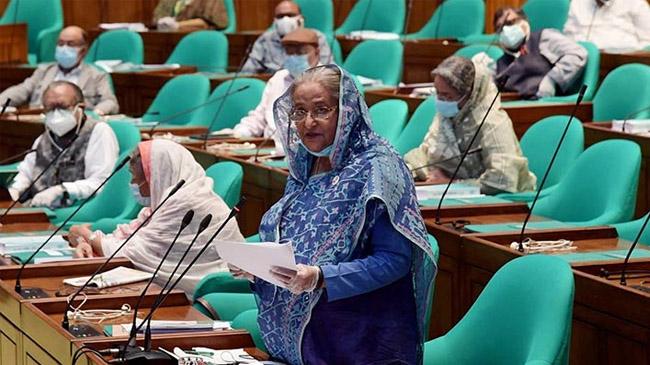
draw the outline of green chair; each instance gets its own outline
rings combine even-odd
[[[420,104],[411,117],[394,145],[399,154],[403,156],[413,149],[421,145],[432,123],[436,113],[435,104],[435,98],[432,96],[426,99]]]
[[[203,30],[190,33],[182,38],[180,42],[175,47],[165,64],[175,64],[195,66],[199,72],[206,72],[225,73],[228,65],[228,39],[222,32],[211,30]]]
[[[563,32],[564,25],[568,17],[569,6],[570,2],[569,0],[527,0],[522,8],[529,18],[529,22],[531,27],[531,31],[535,31],[547,28],[553,28]]]
[[[639,113],[635,113],[646,108],[650,99],[650,66],[639,64],[626,64],[615,69],[608,74],[602,82],[593,99],[593,121],[610,121],[616,119],[641,119],[650,117],[650,110],[645,110]]]
[[[202,104],[206,101],[210,91],[210,83],[207,77],[200,74],[184,74],[175,77],[166,82],[159,91],[152,103],[142,117],[143,122],[154,122],[164,120],[178,113],[185,111]],[[166,124],[179,125],[186,125],[199,116],[203,107],[186,114],[177,116],[165,122]]]
[[[355,75],[360,75],[372,79],[381,80],[384,85],[396,86],[401,80],[403,63],[403,46],[401,42],[397,41],[371,40],[366,40],[354,47],[345,60],[342,67],[349,72]]]
[[[222,30],[225,33],[233,33],[237,31],[237,21],[236,8],[234,2],[234,0],[224,0],[225,6],[227,13],[228,19],[228,23],[227,27]]]
[[[132,196],[129,185],[131,180],[131,175],[127,164],[115,176],[108,181],[102,190],[77,213],[67,226],[84,223],[93,223],[102,219],[118,220],[119,222],[127,221],[136,217],[138,212],[141,208]],[[119,148],[118,164],[133,151],[141,140],[139,130],[132,123],[124,121],[111,121],[109,124],[117,137]],[[78,206],[73,206],[54,210],[56,216],[51,219],[52,223],[57,225],[63,222]]]
[[[251,293],[243,293],[217,292],[215,293],[210,293],[200,297],[195,297],[193,307],[211,318],[216,320],[231,321],[239,314],[247,310],[256,309],[257,305],[255,295]]]
[[[341,46],[338,40],[333,36],[332,36],[330,41],[330,37],[328,37],[328,42],[330,46],[332,53],[333,58],[333,62],[337,64],[338,65],[342,65],[343,63],[343,59]]]
[[[382,32],[389,32],[402,34],[404,29],[405,15],[405,1],[401,0],[358,0],[355,4],[341,26],[335,30],[335,34],[348,34],[354,31],[365,30],[372,30]]]
[[[500,365],[520,364],[535,365],[567,365],[571,331],[574,290],[574,279],[569,265],[563,260],[552,256],[542,255],[529,255],[512,260],[497,271],[464,317],[445,335],[424,344],[424,365],[463,365],[467,364]]]
[[[234,207],[240,199],[243,177],[243,167],[236,162],[226,161],[217,163],[206,169],[206,175],[214,180],[214,185],[213,190],[218,195],[219,195],[230,208]]]
[[[533,214],[550,218],[560,221],[583,226],[604,225],[628,221],[632,218],[635,209],[636,197],[641,159],[640,147],[636,143],[626,140],[611,139],[594,144],[583,152],[553,190],[545,197],[539,200],[533,210]]]
[[[259,234],[256,234],[248,237],[246,237],[246,241],[249,242],[261,242],[261,238],[260,238]]]
[[[305,20],[305,27],[315,29],[320,31],[326,35],[331,35],[334,31],[334,12],[332,0],[296,0],[296,2],[299,6],[302,14]]]
[[[139,33],[126,30],[113,30],[104,32],[93,42],[84,61],[91,63],[100,60],[120,60],[123,62],[128,62],[134,64],[142,64],[144,51],[143,40]]]
[[[199,110],[196,117],[189,124],[207,126],[212,125],[211,131],[234,127],[248,112],[256,107],[260,101],[265,87],[265,83],[259,79],[247,78],[237,78],[239,79],[226,81],[215,88],[207,100],[214,100],[223,96],[228,92],[232,94],[224,98],[209,104]],[[218,115],[218,121],[212,123],[220,107],[221,109]],[[236,91],[245,86],[249,87],[239,92]]]
[[[587,61],[581,78],[574,82],[573,87],[569,90],[565,96],[558,96],[543,98],[539,101],[552,102],[576,102],[578,95],[578,91],[583,84],[588,85],[584,97],[583,101],[592,101],[597,90],[600,70],[600,53],[597,47],[592,42],[578,42],[587,50],[588,56]]]
[[[28,29],[28,56],[30,65],[43,62],[49,62],[54,60],[54,53],[58,36],[63,27],[63,12],[61,4],[61,0],[10,0],[0,20],[0,25],[19,23],[27,23]]]
[[[253,340],[255,347],[263,351],[267,351],[267,350],[263,341],[257,320],[258,313],[258,309],[252,309],[241,313],[232,321],[231,326],[234,329],[243,329],[247,330],[250,334]]]
[[[647,214],[643,216],[643,217],[633,221],[622,223],[612,225],[616,228],[619,237],[626,240],[630,241],[634,241],[644,222],[647,217]],[[641,236],[639,243],[647,245],[650,245],[650,222],[644,231]]]
[[[468,36],[477,35],[483,33],[485,22],[485,5],[483,0],[448,0],[441,3],[427,23],[417,32],[407,35],[406,39],[446,38],[452,38],[461,39]]]
[[[406,123],[408,114],[408,106],[405,101],[396,99],[387,99],[372,105],[369,109],[370,117],[372,121],[372,128],[377,134],[384,138],[392,144],[394,144],[402,131]]]
[[[550,116],[538,121],[529,128],[522,137],[520,143],[523,154],[528,160],[528,169],[537,176],[537,183],[536,188],[538,189],[568,120],[569,116]],[[574,118],[571,123],[561,147],[546,181],[544,190],[540,193],[540,197],[546,196],[561,180],[583,151],[584,141],[584,132],[582,124],[578,119]],[[530,202],[535,198],[536,192],[524,192],[520,193],[512,193],[500,194],[499,197],[510,200]]]
[[[483,52],[487,53],[487,55],[495,61],[502,57],[504,53],[502,49],[499,46],[495,45],[492,46],[484,44],[473,44],[464,47],[455,52],[455,55],[468,59],[472,59],[476,54]]]

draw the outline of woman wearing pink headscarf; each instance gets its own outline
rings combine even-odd
[[[70,230],[70,244],[76,248],[76,257],[108,256],[113,253],[124,241],[151,213],[152,209],[158,205],[175,185],[183,178],[186,182],[157,212],[151,219],[127,244],[118,254],[131,260],[140,270],[153,272],[178,231],[182,219],[188,210],[194,210],[194,220],[183,232],[159,272],[159,279],[166,280],[184,253],[197,231],[199,223],[207,214],[213,214],[212,223],[201,235],[184,260],[189,263],[226,218],[230,211],[222,199],[213,192],[213,180],[207,177],[204,170],[194,159],[190,152],[179,144],[166,140],[154,140],[140,143],[130,162],[132,177],[131,186],[134,196],[143,207],[136,219],[127,224],[119,225],[113,233],[105,234],[100,231],[91,231],[89,225],[73,226]],[[195,263],[180,283],[179,287],[190,294],[200,279],[211,272],[227,271],[227,265],[220,258],[214,246],[219,240],[236,241],[244,241],[238,228],[237,223],[233,218],[226,226],[214,242]],[[182,272],[185,267],[183,263],[178,272]]]

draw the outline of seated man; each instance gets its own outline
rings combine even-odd
[[[273,28],[262,34],[255,42],[247,60],[242,69],[243,72],[256,73],[273,73],[281,69],[287,56],[282,44],[282,38],[292,31],[304,27],[304,19],[297,4],[292,1],[282,1],[275,7],[275,18]],[[328,64],[332,62],[332,56],[330,48],[324,35],[317,30],[313,30],[317,35],[318,40],[319,58],[321,64]]]
[[[159,30],[181,30],[185,31],[205,29],[223,29],[227,27],[228,23],[228,14],[223,0],[160,0],[154,11],[154,20]]]
[[[273,103],[286,92],[296,78],[306,70],[319,64],[318,37],[314,30],[300,28],[288,34],[281,40],[287,56],[283,63],[283,68],[275,73],[266,86],[259,105],[246,116],[234,128],[234,132],[237,137],[275,137],[276,148],[282,148],[279,139],[279,134],[275,134],[276,127],[273,114]]]
[[[558,95],[562,95],[569,92],[584,70],[587,60],[587,52],[584,48],[555,29],[548,29],[532,32],[526,15],[521,9],[507,7],[497,10],[494,19],[494,27],[500,34],[500,42],[506,53],[497,62],[495,79],[500,90],[504,91],[517,92],[523,99],[533,99]]]
[[[28,103],[31,108],[43,108],[41,97],[45,88],[53,81],[68,81],[77,85],[83,91],[86,107],[91,108],[99,115],[110,114],[116,114],[119,109],[117,99],[111,88],[108,75],[83,62],[88,50],[88,37],[84,30],[76,26],[70,26],[63,29],[59,36],[55,53],[56,63],[39,65],[31,76],[20,84],[8,88],[0,94],[0,105],[4,105],[5,101],[9,98],[11,99],[10,105],[15,107]]]
[[[97,122],[90,119],[84,114],[84,99],[80,88],[69,81],[53,81],[43,93],[43,101],[46,114],[45,123],[46,131],[37,138],[32,147],[35,151],[28,154],[18,166],[18,173],[9,188],[9,192],[13,200],[30,201],[29,206],[57,208],[71,205],[74,201],[88,197],[110,174],[115,166],[119,150],[116,137],[110,126],[103,122]],[[67,148],[50,168],[36,181],[31,190],[27,191],[30,184],[55,158],[66,146]]]
[[[436,115],[422,144],[406,154],[405,161],[417,179],[435,183],[447,183],[459,162],[459,156],[467,149],[471,140],[496,94],[497,90],[487,70],[483,67],[461,57],[453,56],[443,61],[432,73],[436,94]],[[483,127],[470,149],[482,148],[479,153],[468,154],[457,175],[457,180],[477,180],[483,194],[511,193],[535,190],[536,177],[528,170],[528,160],[523,156],[509,116],[501,107],[500,100],[496,100],[490,111]],[[429,167],[423,167],[444,160],[440,164]]]
[[[567,21],[564,28],[564,35],[576,41],[591,41],[600,49],[618,49],[639,50],[650,45],[650,6],[646,0],[572,0]]]

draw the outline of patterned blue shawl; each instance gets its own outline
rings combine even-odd
[[[414,244],[412,264],[413,285],[420,333],[423,339],[426,332],[425,315],[436,269],[432,251],[427,239],[425,226],[419,210],[411,175],[403,161],[388,143],[373,132],[366,105],[350,76],[341,69],[338,125],[330,160],[333,169],[325,174],[309,177],[314,159],[298,142],[299,138],[294,125],[288,117],[293,105],[290,89],[274,103],[274,114],[289,161],[290,173],[284,195],[263,217],[260,228],[261,238],[265,241],[289,241],[293,244],[297,262],[308,265],[334,264],[349,261],[359,241],[363,229],[374,216],[365,210],[370,199],[380,200],[385,206],[394,228]],[[303,333],[310,319],[311,311],[321,296],[322,290],[295,295],[289,291],[257,279],[255,285],[259,300],[259,315],[258,320],[264,341],[271,355],[290,364],[302,364],[301,346]],[[305,191],[314,194],[307,198],[310,202],[304,202]],[[291,206],[293,213],[284,216]],[[296,200],[298,194],[303,194],[303,198]],[[323,66],[339,68],[334,65]]]

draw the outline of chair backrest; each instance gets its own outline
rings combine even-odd
[[[327,35],[333,34],[334,28],[334,12],[332,0],[296,0],[296,3],[300,6],[301,12],[305,20],[305,27],[316,29]]]
[[[495,61],[502,57],[504,53],[500,47],[496,46],[491,46],[488,44],[474,44],[472,45],[466,46],[456,51],[454,55],[462,57],[470,60],[477,54],[482,52],[487,53],[487,55]]]
[[[222,198],[227,205],[231,208],[235,206],[240,199],[243,179],[243,167],[237,163],[229,161],[215,163],[206,170],[206,175],[212,179],[214,183],[213,187],[213,191]]]
[[[532,32],[546,28],[553,28],[562,31],[565,23],[568,17],[569,6],[570,0],[527,0],[525,4],[522,7],[529,18],[531,29]]]
[[[568,120],[569,116],[560,115],[562,116],[550,116],[538,121],[529,128],[522,137],[520,143],[523,154],[528,160],[528,164],[529,170],[537,176],[537,189],[548,166]],[[571,123],[545,184],[545,188],[553,186],[559,182],[584,150],[584,132],[581,121],[574,118]]]
[[[257,321],[258,313],[258,309],[253,309],[241,313],[232,321],[231,326],[234,329],[244,329],[249,332],[252,338],[256,348],[260,349],[263,351],[267,351],[261,335],[261,332]]]
[[[403,45],[400,41],[370,40],[366,40],[354,47],[345,60],[343,64],[343,68],[354,75],[360,75],[368,78],[380,80],[386,85],[396,85],[400,82],[402,74]]]
[[[166,82],[160,90],[142,118],[144,122],[160,121],[178,113],[200,105],[206,101],[210,91],[210,82],[205,76],[198,74],[183,74],[175,77]],[[168,124],[182,125],[187,124],[195,118],[200,112],[202,108],[187,114],[178,116],[166,122]]]
[[[574,290],[574,281],[572,272],[568,263],[556,257],[544,255],[529,255],[510,261],[496,272],[473,305],[459,323],[444,336],[425,344],[424,353],[424,364],[459,364],[509,365],[520,364],[565,364],[567,359],[571,331]]]
[[[463,38],[467,36],[482,34],[485,26],[485,5],[483,0],[446,0],[440,5],[426,24],[419,30],[415,33],[409,34],[408,38],[420,39],[427,38]]]
[[[115,134],[119,147],[119,159],[118,161],[124,158],[133,151],[141,140],[140,130],[131,123],[132,122],[115,120],[116,121],[109,121],[108,123]]]
[[[328,36],[328,42],[330,46],[331,52],[332,50],[333,62],[338,65],[342,65],[343,63],[343,59],[341,46],[338,40],[333,36],[330,39]]]
[[[372,127],[375,132],[387,140],[392,144],[394,144],[401,133],[406,123],[408,114],[408,106],[406,102],[402,100],[392,99],[387,99],[373,105],[369,108],[370,115],[372,122]]]
[[[259,79],[247,78],[238,78],[240,79],[226,81],[215,88],[208,100],[212,100],[220,98],[228,92],[232,94],[224,98],[208,105],[201,109],[194,119],[189,123],[192,125],[199,125],[208,126],[212,124],[211,131],[227,128],[231,128],[237,124],[242,117],[246,116],[248,112],[256,107],[259,103],[265,87],[265,83]],[[219,111],[218,120],[214,123],[212,123],[218,110]],[[238,92],[235,92],[243,86],[250,86],[246,89]],[[228,86],[234,83],[232,87]]]
[[[85,59],[86,62],[94,62],[100,60],[120,60],[124,62],[129,62],[135,64],[143,64],[143,59],[144,49],[142,37],[136,32],[125,30],[113,30],[104,32],[93,42]]]
[[[41,40],[45,33],[50,32],[56,34],[57,37],[63,26],[63,13],[61,0],[11,0],[7,6],[5,11],[0,19],[0,24],[23,23],[27,23],[28,27],[28,43],[29,53],[38,54],[49,53],[49,50],[40,50],[41,46]]]
[[[228,39],[222,32],[211,30],[204,30],[190,33],[182,38],[173,51],[165,63],[168,64],[177,64],[195,66],[199,72],[225,72],[228,64]]]
[[[353,31],[362,30],[372,30],[382,32],[389,32],[401,34],[403,31],[405,19],[405,0],[358,0],[355,4],[341,26],[335,30],[336,34],[347,34]]]
[[[622,223],[616,224],[614,225],[620,238],[630,241],[634,241],[644,222],[647,218],[647,214],[643,216],[643,217],[633,221]],[[650,245],[650,227],[646,227],[646,228],[642,234],[639,241],[640,244]]]
[[[553,191],[538,201],[532,213],[565,222],[575,222],[587,225],[595,225],[612,224],[627,221],[631,218],[634,212],[641,159],[640,147],[632,141],[612,139],[597,143],[586,149],[578,158]]]
[[[394,145],[399,154],[403,156],[411,150],[419,146],[423,142],[424,138],[432,123],[436,113],[435,102],[435,98],[432,96],[423,101],[414,112]]]
[[[237,31],[237,21],[236,8],[233,0],[224,0],[226,10],[228,18],[228,23],[227,27],[222,30],[225,33],[233,33]]]
[[[646,110],[634,115],[634,113],[647,107],[650,96],[650,66],[639,64],[628,64],[618,67],[609,73],[602,82],[593,99],[593,117],[594,121],[610,121],[614,119],[641,119],[650,117],[650,110]]]

